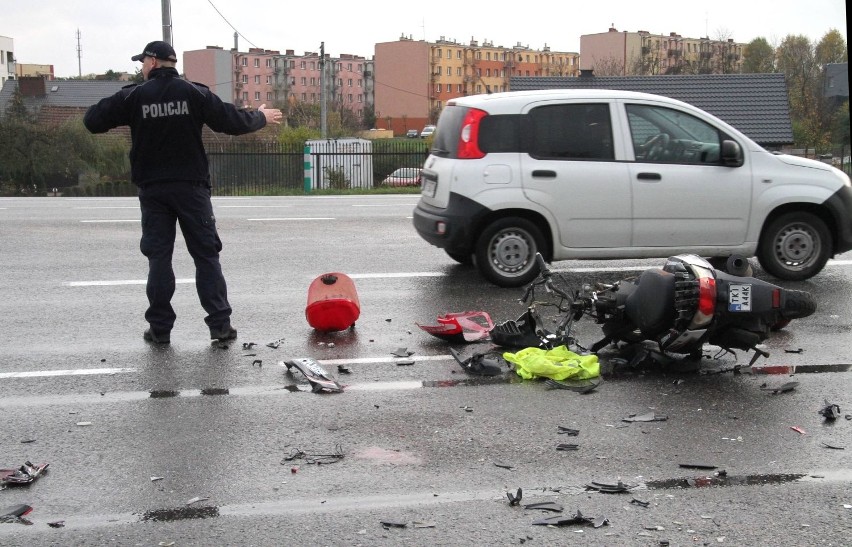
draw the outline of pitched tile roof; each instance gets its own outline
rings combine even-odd
[[[129,82],[90,80],[47,80],[45,84],[45,95],[40,97],[23,97],[24,103],[30,111],[35,111],[45,106],[60,107],[87,108],[102,99],[115,93]],[[0,90],[0,116],[4,115],[18,86],[18,80],[6,80]]]
[[[716,74],[694,75],[554,77],[511,77],[509,88],[513,91],[564,88],[585,89],[589,88],[612,89],[650,93],[669,97],[689,103],[710,113],[735,127],[759,144],[766,146],[776,146],[793,143],[793,138],[786,84],[783,74]]]

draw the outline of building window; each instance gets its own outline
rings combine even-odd
[[[342,78],[339,78],[338,81],[338,87],[342,87],[343,86],[343,82]]]
[[[441,84],[436,84],[436,93],[440,94],[441,90]]]
[[[243,92],[242,95],[243,100],[246,102],[248,101],[248,92]]]
[[[457,67],[457,76],[462,76],[462,67]]]
[[[291,69],[295,69],[295,60],[290,60],[289,62],[289,66]]]
[[[306,61],[302,60],[304,61],[300,61],[300,68],[302,69],[306,69]]]
[[[446,57],[447,59],[451,59],[452,57],[452,51],[448,49],[447,51],[447,55]]]
[[[447,66],[447,76],[452,76],[452,67]]]
[[[358,79],[357,82],[357,87],[362,87],[362,79]]]
[[[307,82],[306,77],[301,77],[300,81],[302,86],[306,86],[307,84]]]
[[[363,97],[360,93],[358,96],[357,94],[357,99],[358,103],[362,103],[363,101]]]
[[[316,103],[317,99],[316,97],[316,93],[311,93],[311,102]]]
[[[316,63],[313,61],[311,61],[310,66],[310,70],[316,70]]]
[[[265,64],[266,67],[268,68],[272,67],[272,59],[266,59]]]
[[[315,86],[316,84],[316,79],[315,77],[311,77],[310,80],[310,84],[311,86]]]
[[[271,101],[273,100],[273,96],[272,92],[267,92],[267,101]]]
[[[347,66],[347,70],[351,72],[352,70],[352,65],[353,67],[352,63],[348,63]]]
[[[248,75],[244,75],[246,74],[242,75],[242,83],[247,84],[248,82]]]
[[[259,92],[255,92],[254,97],[256,101],[262,100],[261,99],[261,93],[258,91]]]
[[[254,83],[259,85],[260,83],[260,77],[259,75],[255,75],[254,78]]]
[[[362,64],[359,63],[357,66],[357,72],[362,72]]]
[[[272,80],[271,76],[267,76],[266,79],[266,84],[271,86]]]
[[[488,68],[486,70],[486,76],[489,77],[491,76],[491,70],[492,69]]]
[[[436,51],[437,52],[437,56],[439,59],[442,55],[442,51],[439,47]]]
[[[482,92],[482,86],[478,84],[476,86],[476,92],[477,94],[481,94]]]
[[[255,58],[254,61],[254,67],[259,68],[260,66],[260,60],[259,58]]]
[[[241,60],[241,66],[248,66],[248,59],[244,57]]]
[[[461,50],[457,50],[457,59],[461,59],[462,57],[462,52]]]
[[[491,59],[491,52],[486,52],[486,60],[490,61]]]
[[[439,75],[442,73],[442,69],[440,65],[436,67],[436,74]]]
[[[295,77],[291,77],[290,80],[290,84],[293,86],[297,85],[296,84],[296,79]]]
[[[301,95],[301,99],[303,102],[307,102],[307,95],[306,93],[302,93]]]
[[[348,94],[348,101],[349,103],[353,103],[353,96],[352,94]]]
[[[348,79],[348,87],[353,87],[353,79],[349,78],[351,79]]]

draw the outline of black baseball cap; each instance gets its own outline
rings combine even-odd
[[[146,45],[142,53],[135,55],[130,59],[133,61],[140,61],[146,56],[155,58],[161,60],[177,62],[177,57],[175,52],[171,45],[164,41],[153,41]]]

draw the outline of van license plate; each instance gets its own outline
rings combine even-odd
[[[428,197],[434,197],[436,192],[437,181],[429,179],[424,179],[423,183],[422,194]]]
[[[740,312],[747,312],[752,310],[752,284],[729,284],[729,311]]]

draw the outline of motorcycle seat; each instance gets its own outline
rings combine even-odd
[[[674,304],[676,283],[675,275],[660,269],[650,269],[643,272],[640,276],[635,290],[628,297],[625,303],[625,313],[632,323],[637,326],[643,335],[648,338],[653,338],[669,329],[674,323],[676,316],[676,312]]]

